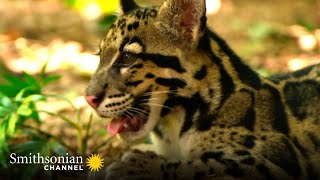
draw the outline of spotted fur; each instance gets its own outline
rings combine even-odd
[[[111,27],[100,45],[100,64],[92,78],[86,92],[87,96],[99,97],[99,106],[95,109],[99,115],[105,117],[126,116],[128,119],[138,117],[143,119],[143,124],[138,131],[118,132],[121,138],[130,142],[138,141],[150,135],[153,143],[153,152],[132,151],[109,166],[105,172],[106,179],[197,179],[201,178],[208,179],[320,179],[320,66],[316,65],[288,74],[265,78],[260,76],[246,65],[242,61],[216,33],[206,26],[205,0],[165,0],[162,6],[142,8],[131,0],[121,0],[123,13]]]

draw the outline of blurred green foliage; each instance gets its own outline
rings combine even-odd
[[[97,5],[102,11],[103,12],[107,14],[114,13],[119,4],[119,0],[89,0],[91,1],[83,0],[64,0],[65,3],[70,6],[79,10],[79,11],[83,11],[86,8],[93,4]]]
[[[102,29],[105,30],[106,27],[108,27],[116,20],[117,16],[113,14],[107,14],[101,18],[98,22]]]
[[[298,18],[297,21],[298,24],[304,27],[309,31],[310,31],[310,32],[315,30],[316,29],[316,25],[313,23],[302,18]]]
[[[257,40],[261,40],[271,35],[274,31],[274,30],[270,24],[265,22],[258,22],[256,23],[255,23],[249,28],[248,33],[250,37],[251,38]]]
[[[39,136],[39,134],[25,128],[27,120],[31,120],[40,125],[42,122],[39,117],[39,111],[37,110],[36,103],[41,101],[45,101],[46,97],[42,94],[42,90],[46,85],[60,78],[58,75],[45,75],[45,66],[37,77],[34,77],[24,72],[20,78],[16,76],[2,71],[1,74],[7,82],[6,84],[0,84],[0,167],[7,167],[7,157],[10,152],[16,152],[24,154],[31,153],[30,149],[36,150],[38,152],[42,152],[42,148],[46,147],[48,153],[48,146],[43,146],[40,148],[31,144],[43,142],[43,136]],[[22,134],[25,136],[29,136],[29,140],[18,144],[13,143],[14,137],[22,136]],[[37,168],[36,166],[30,167],[28,165],[20,175],[26,175],[35,172]],[[57,142],[50,141],[46,140],[45,142],[50,144],[50,149],[54,150],[62,146],[57,146]],[[51,145],[55,143],[55,147]]]
[[[119,0],[93,0],[89,1],[85,0],[64,0],[65,3],[71,7],[81,12],[83,12],[89,7],[92,5],[93,5],[101,11],[102,13],[101,17],[98,19],[98,23],[102,31],[104,32],[107,27],[108,27],[116,20],[117,14],[116,14],[118,6],[119,6]]]
[[[19,179],[28,179],[32,178],[34,174],[40,170],[41,164],[28,164],[12,165],[8,163],[9,158],[11,153],[15,153],[18,155],[29,155],[29,153],[39,153],[43,156],[50,156],[54,155],[65,156],[67,152],[72,155],[85,157],[89,139],[91,134],[92,114],[88,117],[81,117],[81,110],[76,108],[70,100],[58,94],[44,94],[43,88],[59,79],[61,77],[55,74],[49,75],[45,73],[46,64],[37,76],[32,76],[27,73],[23,73],[19,76],[11,74],[6,71],[0,71],[0,75],[5,79],[5,83],[0,83],[0,178],[3,173],[12,176],[8,178]],[[52,134],[47,130],[43,130],[39,127],[47,122],[40,117],[41,113],[60,119],[68,124],[71,131],[76,130],[76,147],[72,147],[66,143],[64,139],[58,135]],[[37,107],[38,102],[50,103],[47,98],[56,98],[69,103],[70,107],[74,112],[75,117],[71,119],[59,114],[46,109],[42,110]],[[94,153],[98,152],[103,148],[113,141],[110,137],[105,141],[101,142],[92,152]],[[46,175],[51,177],[52,171],[45,171]],[[84,124],[84,118],[89,120]]]

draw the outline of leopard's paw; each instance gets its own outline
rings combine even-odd
[[[146,179],[161,179],[161,177],[159,177],[160,173],[160,167],[162,162],[164,162],[164,159],[151,152],[143,152],[135,150],[135,151],[125,154],[121,159],[121,160],[113,162],[112,164],[107,167],[106,176],[106,180],[110,180],[119,179],[125,180]]]

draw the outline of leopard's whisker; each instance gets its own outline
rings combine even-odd
[[[170,110],[173,110],[173,108],[171,108],[171,107],[160,104],[150,103],[151,102],[147,103],[143,103],[146,105],[155,106],[166,108]]]
[[[147,117],[146,113],[147,115],[147,112],[138,108],[130,107],[132,108],[130,108],[126,111],[131,112],[133,112],[138,114],[144,117]]]

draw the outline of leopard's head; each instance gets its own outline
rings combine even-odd
[[[161,118],[171,112],[174,107],[174,101],[169,103],[168,99],[179,96],[186,97],[191,97],[201,85],[201,79],[194,74],[201,76],[206,73],[203,64],[208,62],[201,62],[201,55],[198,45],[204,31],[206,25],[205,8],[205,0],[165,0],[162,6],[158,7],[141,8],[136,3],[131,0],[121,0],[122,12],[116,21],[112,25],[103,39],[100,44],[100,63],[87,88],[85,98],[90,106],[96,110],[97,114],[103,117],[112,119],[107,128],[111,135],[119,134],[124,139],[128,141],[133,141],[142,139],[153,129]]]

